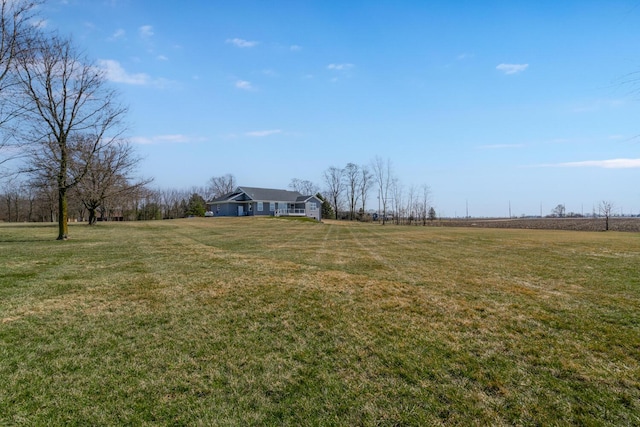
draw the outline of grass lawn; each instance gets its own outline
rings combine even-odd
[[[280,219],[210,218],[70,226],[70,241],[57,242],[54,225],[0,225],[0,425],[367,425],[640,425],[640,234],[456,228],[404,227],[327,222],[322,224]]]

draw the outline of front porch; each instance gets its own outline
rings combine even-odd
[[[306,212],[305,209],[301,208],[296,208],[294,209],[277,209],[274,214],[276,217],[279,216],[306,216]]]

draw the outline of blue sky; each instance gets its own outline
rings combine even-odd
[[[632,84],[633,73],[640,72],[640,1],[329,1],[249,1],[51,0],[41,11],[47,27],[69,35],[103,68],[129,108],[130,138],[144,159],[140,174],[154,178],[156,188],[204,186],[210,177],[233,173],[241,185],[286,188],[292,177],[322,183],[322,172],[331,166],[343,167],[349,162],[368,165],[375,156],[391,160],[394,171],[405,187],[430,185],[433,205],[442,216],[474,216],[501,216],[512,215],[549,213],[557,204],[565,204],[567,211],[590,213],[601,200],[613,201],[617,212],[640,214],[640,86]]]

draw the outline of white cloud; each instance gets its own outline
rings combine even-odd
[[[302,47],[298,45],[291,45],[289,49],[292,51],[298,51],[302,50]]]
[[[575,113],[584,113],[595,112],[600,111],[606,109],[618,108],[625,105],[625,101],[621,99],[595,99],[572,107],[571,111]]]
[[[282,131],[278,129],[273,129],[275,130],[268,130],[258,131],[246,132],[245,134],[246,136],[255,137],[264,137],[276,134],[278,134],[282,133]]]
[[[553,164],[542,165],[540,166],[555,167],[592,167],[610,169],[619,169],[640,168],[640,159],[611,159],[609,160],[594,160],[590,161],[568,162]]]
[[[167,56],[163,55],[159,55],[155,58],[158,60],[163,61],[167,61],[169,60]]]
[[[150,76],[144,73],[137,73],[131,74],[126,72],[126,70],[122,67],[118,61],[112,60],[99,60],[98,63],[99,67],[106,71],[106,78],[110,81],[117,83],[122,83],[136,85],[145,85],[151,83]]]
[[[231,39],[227,39],[225,43],[232,44],[237,47],[242,48],[248,48],[256,46],[259,42],[255,41],[250,41],[238,38],[235,38]]]
[[[242,89],[245,90],[252,90],[253,88],[251,82],[242,80],[238,80],[235,84],[236,88]]]
[[[481,149],[505,149],[516,148],[520,148],[524,147],[524,144],[488,144],[490,145],[485,145],[478,147]]]
[[[349,63],[335,64],[332,63],[327,66],[327,69],[332,70],[341,71],[345,71],[350,69],[354,67],[354,65]]]
[[[131,138],[133,139],[130,140],[134,143],[145,145],[166,143],[173,144],[182,144],[186,143],[199,142],[205,140],[204,138],[200,137],[191,137],[186,135],[178,134],[168,134],[166,135],[157,135],[149,137],[143,137],[145,136]]]
[[[113,41],[119,40],[124,38],[126,34],[125,30],[123,29],[117,29],[109,38],[108,40]]]
[[[150,37],[154,35],[153,28],[151,25],[144,25],[139,28],[139,35],[144,38],[146,38]]]
[[[503,72],[508,75],[512,74],[516,74],[524,71],[528,68],[529,64],[508,64],[502,63],[497,66],[496,69]]]
[[[456,59],[460,61],[463,60],[468,59],[474,57],[474,54],[468,53],[462,53],[458,55],[457,55]]]

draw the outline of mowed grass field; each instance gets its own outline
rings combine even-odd
[[[283,425],[287,426],[512,425],[640,425],[640,234],[631,233],[380,226],[345,222],[312,223],[282,219],[198,219],[71,226],[69,242],[55,241],[56,228],[42,225],[0,225],[0,425]]]

